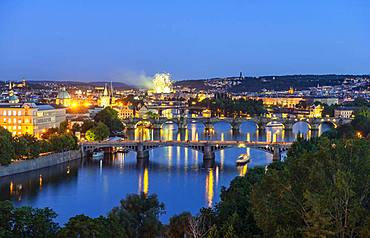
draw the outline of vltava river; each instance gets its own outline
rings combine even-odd
[[[170,216],[185,211],[189,211],[196,214],[201,207],[207,207],[215,205],[219,200],[220,191],[222,186],[228,186],[231,180],[237,176],[243,176],[251,167],[268,165],[272,160],[272,155],[259,150],[246,148],[234,148],[221,151],[216,153],[216,164],[214,168],[206,169],[202,167],[202,154],[187,148],[173,147],[156,148],[150,152],[150,164],[146,167],[138,167],[136,163],[136,155],[133,151],[126,154],[107,155],[102,162],[92,161],[88,159],[71,162],[71,163],[0,179],[0,187],[1,191],[0,200],[10,200],[17,206],[49,207],[58,213],[57,221],[61,224],[65,223],[69,217],[79,214],[84,214],[94,217],[107,214],[113,207],[118,205],[120,200],[130,193],[156,193],[161,201],[165,203],[166,213],[160,220],[167,222]],[[158,139],[159,137],[163,140],[175,139],[190,140],[201,140],[208,139],[212,140],[293,141],[299,132],[307,136],[311,136],[306,124],[302,122],[297,123],[293,128],[293,132],[288,133],[278,129],[266,130],[266,132],[258,132],[254,123],[250,122],[243,123],[239,135],[233,135],[230,127],[226,122],[215,123],[215,131],[210,135],[204,135],[204,125],[196,123],[190,124],[187,132],[179,134],[175,125],[171,124],[165,124],[160,135],[148,129],[139,129],[128,135],[132,139]],[[235,161],[241,153],[250,153],[251,161],[248,165],[236,168]],[[319,133],[328,129],[324,124]]]

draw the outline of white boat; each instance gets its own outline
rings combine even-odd
[[[93,160],[102,160],[104,157],[104,152],[102,151],[94,151],[92,157]]]
[[[241,154],[236,161],[236,164],[239,165],[244,165],[250,161],[250,156],[247,154]]]
[[[271,122],[267,125],[265,126],[268,128],[280,128],[285,126],[281,123],[276,121],[273,121]]]

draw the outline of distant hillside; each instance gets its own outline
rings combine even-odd
[[[323,86],[340,85],[347,78],[365,77],[370,78],[370,75],[286,75],[284,76],[272,76],[250,77],[237,77],[217,78],[201,80],[185,80],[176,82],[176,85],[200,89],[216,89],[218,88],[228,92],[240,93],[243,92],[257,92],[264,89],[271,90],[287,90],[291,87],[298,89],[307,89],[318,85]]]
[[[109,87],[110,86],[110,82],[84,82],[62,81],[29,81],[28,83],[31,85],[36,85],[41,84],[52,83],[60,85],[64,85],[80,87],[89,87],[104,86],[106,83]],[[131,86],[127,84],[119,82],[112,82],[112,86],[115,88],[123,89],[127,89],[136,88],[133,86]]]

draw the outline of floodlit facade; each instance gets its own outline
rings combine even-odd
[[[39,138],[47,129],[55,127],[59,127],[60,123],[66,120],[66,110],[63,108],[55,108],[49,105],[37,105],[33,103],[0,103],[0,125],[9,131],[14,135],[18,135],[29,134],[34,135]]]
[[[62,87],[58,93],[56,100],[56,105],[61,105],[65,107],[70,107],[72,104],[72,100],[70,95],[67,91],[65,87]]]

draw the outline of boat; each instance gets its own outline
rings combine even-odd
[[[281,128],[285,126],[281,123],[276,121],[273,121],[269,123],[265,126],[268,128]]]
[[[239,165],[244,165],[250,161],[250,156],[247,154],[241,154],[236,161],[236,164]]]
[[[104,152],[102,151],[94,151],[92,157],[93,160],[102,160],[104,157]]]
[[[118,153],[127,153],[130,151],[126,148],[117,148],[115,152]]]

